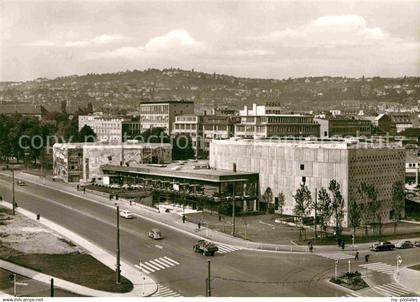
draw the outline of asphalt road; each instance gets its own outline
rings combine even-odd
[[[236,251],[213,257],[208,257],[194,253],[192,247],[196,239],[187,235],[140,218],[128,220],[121,218],[121,255],[124,260],[134,265],[140,261],[145,262],[167,256],[179,264],[149,274],[157,282],[184,296],[205,296],[205,280],[207,276],[207,259],[211,259],[212,283],[212,296],[342,296],[346,293],[324,281],[334,273],[334,261],[326,258],[304,254],[280,254],[245,251]],[[115,251],[116,233],[115,225],[116,219],[116,211],[108,207],[58,191],[57,189],[28,184],[27,186],[15,186],[16,200],[19,206],[49,219],[75,232],[112,253]],[[5,200],[11,200],[11,179],[0,175],[0,193]],[[388,262],[394,264],[397,251],[372,256],[371,260]],[[165,238],[160,241],[153,241],[147,237],[147,231],[153,228],[160,228]],[[413,250],[402,251],[406,260],[414,262],[419,253]],[[343,260],[340,264],[340,270],[345,271],[348,265]]]

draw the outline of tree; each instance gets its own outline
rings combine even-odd
[[[280,212],[281,217],[282,217],[285,204],[285,196],[283,192],[280,192],[278,198],[278,204]]]
[[[332,204],[330,196],[325,188],[321,187],[321,188],[318,193],[318,199],[316,204],[317,216],[321,229],[321,238],[322,236],[322,232],[326,233],[327,227],[332,215]]]
[[[368,225],[375,225],[376,219],[377,219],[378,205],[380,206],[377,201],[377,195],[378,193],[376,187],[373,185],[362,182],[359,187],[358,191],[364,201],[364,203],[360,205],[361,209],[361,219],[365,228],[365,236],[368,236]]]
[[[301,240],[302,236],[303,224],[304,217],[305,217],[309,215],[312,209],[312,198],[311,193],[305,184],[300,184],[300,186],[297,190],[295,195],[293,197],[295,200],[295,206],[293,211],[294,213],[298,218],[300,229],[299,239]],[[306,239],[306,231],[305,233],[305,241]]]
[[[344,200],[340,191],[340,185],[336,180],[332,179],[329,184],[329,189],[332,194],[332,207],[335,223],[336,236],[338,237],[341,232],[342,228],[342,224],[344,217]]]
[[[397,231],[397,228],[398,222],[401,218],[403,214],[405,205],[405,199],[406,193],[405,195],[404,185],[399,181],[398,181],[393,184],[392,192],[393,190],[392,196],[391,215],[394,222],[394,233],[398,232]]]
[[[180,160],[191,159],[195,157],[195,152],[193,148],[192,141],[192,139],[188,136],[183,135],[179,135],[174,137],[173,137],[171,141],[172,143],[172,158],[175,160]]]
[[[348,214],[349,218],[349,224],[353,229],[353,236],[355,236],[356,232],[356,228],[360,226],[361,224],[361,207],[356,201],[352,201],[349,205],[349,210]]]
[[[262,197],[264,201],[266,204],[266,210],[267,214],[269,212],[269,208],[273,201],[273,195],[272,191],[270,187],[267,187]]]
[[[80,130],[78,133],[77,138],[77,142],[95,142],[97,137],[95,132],[93,130],[89,125],[84,125]]]

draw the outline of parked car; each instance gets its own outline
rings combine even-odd
[[[163,238],[160,230],[158,229],[152,229],[152,230],[148,232],[148,237],[155,240],[158,240]]]
[[[26,184],[24,181],[20,180],[18,180],[17,183],[18,186],[25,186]]]
[[[407,240],[408,241],[399,241],[396,245],[395,244],[396,248],[400,249],[413,248],[414,246],[414,245],[411,241]]]
[[[194,252],[199,253],[203,253],[201,254],[208,256],[206,255],[214,256],[217,251],[218,251],[218,247],[214,243],[204,240],[198,240],[197,245],[196,243],[193,247]]]
[[[417,247],[420,247],[420,241],[415,241],[414,245]]]
[[[373,244],[370,248],[371,251],[387,251],[395,249],[395,245],[390,242],[381,242]]]
[[[135,217],[135,215],[131,212],[127,210],[121,210],[120,212],[120,216],[127,219],[130,219]]]

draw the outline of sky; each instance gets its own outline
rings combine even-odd
[[[351,0],[237,1],[91,1],[15,1],[1,0],[0,5],[0,81],[21,81],[44,77],[50,78],[75,74],[114,72],[137,69],[158,68],[179,68],[257,78],[282,78],[331,75],[353,77],[370,76],[395,77],[404,76],[420,76],[420,0],[371,0],[355,1]]]

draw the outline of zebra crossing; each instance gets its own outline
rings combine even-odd
[[[325,252],[327,253],[316,253],[318,256],[334,260],[339,260],[354,259],[355,256],[353,255],[346,254],[341,252],[337,252],[329,253]]]
[[[350,293],[342,297],[363,297],[363,296],[355,292],[351,292],[353,293]]]
[[[224,254],[240,250],[242,249],[238,247],[228,246],[230,245],[217,244],[218,248],[217,254]]]
[[[182,297],[180,294],[170,289],[169,288],[158,283],[158,289],[156,293],[151,296],[153,297]]]
[[[374,262],[376,263],[371,263],[367,264],[359,265],[359,267],[365,268],[370,270],[385,274],[389,275],[393,275],[396,269],[396,267],[385,263],[379,262]]]
[[[395,297],[408,296],[412,296],[413,294],[408,290],[397,283],[395,282],[391,282],[393,283],[389,283],[380,285],[374,287],[373,290],[382,295],[386,297]]]
[[[162,270],[178,265],[180,263],[170,258],[165,256],[165,257],[156,258],[152,260],[150,260],[143,262],[143,261],[138,265],[134,265],[137,269],[141,270],[143,273],[148,274]]]

